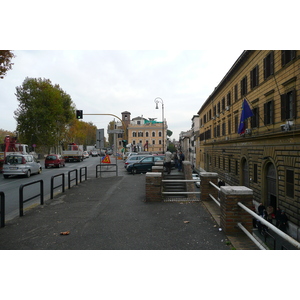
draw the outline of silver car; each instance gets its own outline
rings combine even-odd
[[[32,174],[39,174],[42,172],[42,168],[40,162],[35,159],[33,155],[13,154],[11,154],[6,157],[5,162],[3,166],[3,174],[4,178],[8,178],[11,175],[22,175],[28,177]]]

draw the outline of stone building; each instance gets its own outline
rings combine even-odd
[[[167,122],[164,120],[164,128],[162,122],[159,122],[152,119],[148,119],[141,117],[136,117],[131,120],[131,113],[127,111],[122,112],[122,118],[123,124],[120,122],[116,123],[118,128],[123,128],[125,123],[126,129],[126,135],[123,134],[119,134],[117,139],[118,151],[120,152],[123,147],[123,141],[126,136],[127,150],[136,152],[145,151],[161,153],[163,152],[163,145],[166,151],[167,126]],[[163,143],[163,136],[165,141]],[[163,128],[164,130],[164,136],[163,134]]]
[[[197,154],[200,167],[208,171],[218,173],[220,178],[230,185],[239,185],[251,188],[254,193],[254,204],[262,203],[266,206],[279,207],[285,211],[290,221],[289,234],[299,240],[300,236],[300,131],[300,102],[299,98],[300,78],[300,50],[294,50],[252,50],[243,52],[199,110],[200,125],[199,136],[200,146]],[[250,107],[253,115],[245,120],[245,132],[239,135],[238,130],[241,120],[242,104],[245,98]]]

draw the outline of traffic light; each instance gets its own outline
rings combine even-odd
[[[79,119],[83,119],[83,110],[76,110],[76,118]]]
[[[127,142],[127,140],[122,140],[123,146],[125,148],[126,148]]]

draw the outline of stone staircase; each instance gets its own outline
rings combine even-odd
[[[185,182],[163,182],[163,191],[166,192],[170,192],[173,194],[167,194],[163,195],[164,200],[165,202],[176,201],[187,200],[187,195],[178,194],[178,192],[185,192],[187,191]],[[183,173],[177,172],[172,172],[169,175],[165,173],[163,177],[163,180],[184,180],[185,178]]]

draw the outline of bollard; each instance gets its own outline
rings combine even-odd
[[[148,202],[161,202],[162,200],[162,193],[161,189],[162,185],[162,173],[148,172],[146,174],[146,196],[145,201]]]
[[[222,228],[226,234],[231,234],[240,233],[240,229],[236,226],[240,222],[251,234],[253,229],[252,218],[253,218],[250,214],[240,207],[237,203],[240,202],[250,209],[252,208],[253,204],[253,190],[250,189],[244,186],[221,186],[220,191],[220,204],[221,217],[220,224]]]
[[[203,201],[212,201],[212,200],[209,195],[210,194],[215,198],[217,199],[218,197],[218,190],[211,185],[210,182],[210,181],[216,185],[217,185],[218,181],[218,173],[206,172],[200,172],[199,177],[200,175],[201,182],[200,180],[201,199]]]

